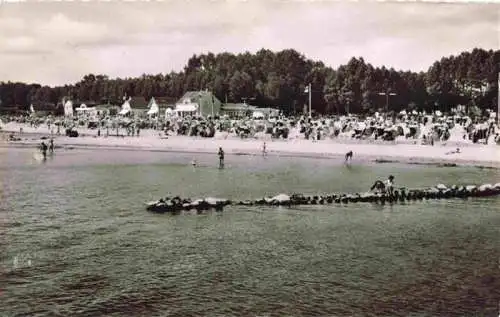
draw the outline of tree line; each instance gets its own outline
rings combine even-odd
[[[287,49],[278,52],[262,49],[254,54],[248,53],[235,54],[229,53],[192,55],[182,71],[153,75],[144,74],[140,77],[112,79],[105,75],[88,74],[75,84],[54,87],[14,82],[0,82],[0,109],[16,108],[28,110],[30,104],[36,104],[40,108],[55,107],[64,97],[83,102],[93,101],[100,103],[120,104],[125,96],[142,96],[148,100],[152,97],[180,98],[186,91],[209,90],[223,102],[239,103],[244,101],[259,107],[277,107],[287,113],[301,112],[308,103],[308,96],[304,88],[311,82],[312,110],[319,113],[365,113],[385,109],[388,100],[389,110],[397,111],[410,108],[429,111],[438,110],[446,111],[458,105],[475,105],[482,109],[496,108],[498,95],[498,74],[500,70],[500,51],[487,50],[475,48],[471,51],[443,58],[431,65],[426,72],[398,71],[392,68],[375,67],[360,58],[351,58],[349,62],[335,69],[327,66],[322,62],[309,59],[295,50]],[[391,93],[387,99],[385,93]]]

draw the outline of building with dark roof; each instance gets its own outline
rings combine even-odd
[[[176,102],[174,111],[179,115],[182,116],[190,115],[203,116],[219,115],[221,113],[222,103],[215,95],[208,91],[188,91]]]

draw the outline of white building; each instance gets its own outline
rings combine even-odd
[[[97,117],[98,113],[96,108],[94,107],[87,107],[87,105],[83,103],[79,107],[75,109],[78,117],[86,117],[90,118]]]

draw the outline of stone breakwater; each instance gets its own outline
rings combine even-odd
[[[152,212],[163,213],[178,213],[184,211],[194,211],[201,212],[209,210],[222,211],[225,206],[232,205],[257,206],[285,206],[308,205],[338,204],[359,203],[377,203],[381,204],[434,199],[442,199],[478,197],[487,197],[500,195],[500,182],[493,185],[491,184],[460,186],[454,185],[449,187],[443,184],[424,189],[412,189],[400,188],[393,191],[392,194],[372,192],[348,194],[308,195],[294,193],[290,195],[282,194],[272,197],[266,197],[254,200],[234,201],[211,197],[197,200],[185,199],[179,197],[163,198],[157,201],[147,203],[147,210]]]

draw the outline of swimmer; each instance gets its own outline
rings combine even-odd
[[[197,166],[197,162],[196,159],[193,158],[191,162],[191,164],[194,168],[195,167]]]
[[[452,154],[456,154],[460,153],[460,148],[457,148],[455,151],[451,151],[444,154],[448,155]]]

